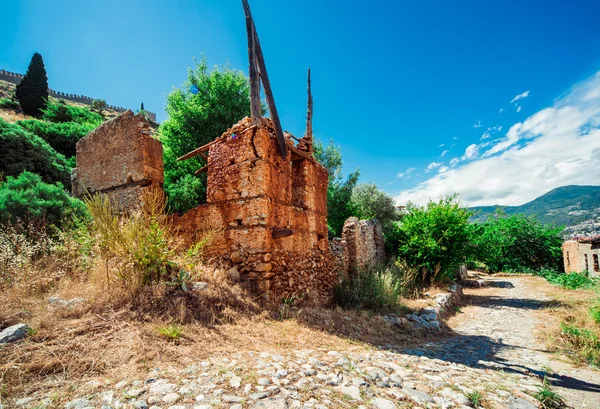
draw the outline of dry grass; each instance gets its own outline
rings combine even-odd
[[[48,271],[45,263],[40,263],[40,269],[30,268],[24,276],[2,289],[3,308],[0,312],[0,328],[22,322],[29,323],[35,331],[34,335],[22,341],[0,348],[0,382],[7,396],[29,396],[36,393],[46,395],[60,391],[58,401],[63,403],[86,392],[86,381],[100,378],[106,382],[116,382],[125,378],[138,379],[152,368],[184,367],[215,356],[225,356],[246,351],[265,351],[282,352],[295,349],[328,349],[369,348],[388,344],[408,345],[420,339],[390,326],[380,318],[363,312],[334,309],[292,309],[287,319],[281,320],[276,312],[264,309],[239,286],[228,284],[222,272],[208,269],[202,279],[209,283],[208,289],[198,292],[186,293],[166,285],[146,287],[131,300],[130,294],[116,286],[107,288],[103,264],[99,260],[86,276],[65,274],[48,284],[40,285]],[[73,308],[55,307],[48,304],[48,297],[54,295],[67,299],[83,297],[86,302]],[[182,334],[175,342],[159,334],[156,328],[179,324]],[[69,389],[75,383],[82,386]],[[58,268],[55,262],[49,269]]]
[[[9,123],[13,123],[19,120],[31,119],[32,118],[22,113],[18,113],[14,111],[10,110],[0,110],[0,119],[1,119]]]

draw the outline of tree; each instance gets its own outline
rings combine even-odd
[[[47,103],[49,97],[48,90],[48,80],[42,56],[38,53],[34,53],[27,71],[21,82],[16,86],[16,94],[22,109],[25,114],[33,116],[40,116]]]
[[[103,116],[103,110],[106,109],[107,105],[106,101],[102,99],[96,99],[92,101],[91,107],[91,111],[95,112],[102,116]]]
[[[365,219],[377,219],[384,227],[393,222],[398,220],[400,216],[395,204],[394,199],[378,188],[376,184],[372,183],[366,183],[355,186],[352,192],[351,200],[355,207],[358,217]]]
[[[184,212],[204,202],[206,197],[206,173],[196,177],[194,172],[206,164],[204,159],[199,156],[180,162],[175,161],[178,157],[213,140],[242,118],[250,115],[249,89],[249,80],[243,73],[232,69],[228,66],[216,67],[209,73],[206,58],[202,57],[194,69],[188,69],[188,79],[181,88],[175,89],[168,95],[166,110],[169,117],[160,127],[160,138],[164,146],[165,180],[164,188],[169,198],[170,211]]]
[[[471,228],[468,221],[471,214],[468,210],[461,207],[456,196],[448,196],[436,202],[431,201],[425,206],[418,206],[411,203],[407,206],[407,214],[403,216],[400,226],[400,230],[403,236],[402,243],[399,248],[399,256],[408,262],[411,266],[420,270],[422,275],[414,278],[420,283],[427,284],[435,280],[454,278],[455,270],[468,257],[471,234]]]
[[[330,140],[329,145],[325,147],[321,141],[317,141],[314,145],[313,155],[317,161],[327,169],[329,174],[329,179],[327,197],[328,214],[327,217],[329,230],[331,235],[340,237],[344,223],[347,219],[356,214],[351,200],[352,192],[358,181],[360,174],[358,169],[348,175],[347,179],[344,181],[342,175],[342,168],[343,162],[340,147],[333,144],[333,140]]]
[[[562,246],[563,240],[561,235],[563,228],[546,226],[533,217],[527,217],[523,215],[516,215],[508,216],[502,212],[497,212],[488,218],[486,222],[477,225],[478,231],[473,240],[477,250],[474,256],[476,260],[484,263],[488,269],[495,272],[502,271],[510,271],[525,272],[529,270],[538,271],[543,268],[548,268],[560,271],[563,269],[562,260]]]

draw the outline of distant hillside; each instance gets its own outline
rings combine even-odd
[[[574,226],[584,223],[588,226],[593,218],[594,221],[600,217],[600,186],[580,186],[573,185],[556,188],[528,203],[518,206],[483,206],[470,208],[476,213],[471,220],[480,222],[484,220],[497,209],[501,209],[509,215],[517,214],[532,215],[536,216],[540,222],[557,226]]]

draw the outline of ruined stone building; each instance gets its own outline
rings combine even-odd
[[[591,278],[592,277],[600,277],[600,236],[594,236],[596,237],[582,238],[566,241],[563,245],[563,258],[565,271],[566,273],[588,271]]]
[[[162,144],[156,139],[152,137],[152,132],[149,122],[140,114],[136,115],[129,110],[113,119],[105,122],[78,142],[76,146],[76,167],[72,174],[72,191],[75,196],[82,197],[88,192],[92,194],[97,193],[106,193],[120,210],[135,209],[139,204],[140,195],[143,191],[151,187],[162,187],[164,179],[163,156]]]

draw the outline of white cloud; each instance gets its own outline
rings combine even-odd
[[[467,160],[472,159],[478,156],[479,150],[479,146],[476,144],[471,144],[466,148],[465,153],[462,157],[461,159],[463,160]]]
[[[443,165],[439,167],[439,171],[437,172],[441,173],[444,173],[448,171],[450,169],[446,166]]]
[[[429,164],[425,171],[427,173],[433,170],[442,166],[444,164],[441,162],[433,162]]]
[[[449,150],[445,150],[440,154],[440,158],[444,157],[446,154],[450,152]]]
[[[517,107],[516,112],[520,112],[522,108],[521,106],[517,105]]]
[[[489,131],[489,130],[485,132],[484,132],[481,137],[480,140],[482,140],[487,139],[491,137],[491,135]]]
[[[456,137],[453,137],[453,140],[457,140],[460,138]]]
[[[445,144],[441,144],[437,147],[440,148],[445,146]]]
[[[497,112],[500,113],[504,112],[504,108],[499,108],[501,109]]]
[[[524,92],[523,93],[516,96],[511,100],[511,104],[521,99],[529,97],[530,91],[528,90]]]
[[[478,128],[482,126],[481,121],[481,119],[478,119],[473,126],[474,128]]]
[[[400,173],[399,172],[397,176],[402,179],[408,178],[411,173],[415,170],[417,169],[413,167],[409,167],[406,171]]]
[[[600,185],[600,73],[573,87],[551,106],[530,116],[524,121],[512,125],[503,137],[478,145],[471,145],[465,152],[465,158],[469,150],[482,153],[477,159],[463,164],[457,157],[450,161],[450,169],[436,174],[413,188],[402,192],[397,197],[398,203],[414,202],[421,204],[444,195],[458,192],[463,203],[470,206],[499,204],[506,205],[517,205],[525,203],[554,188],[570,184],[589,185]]]

